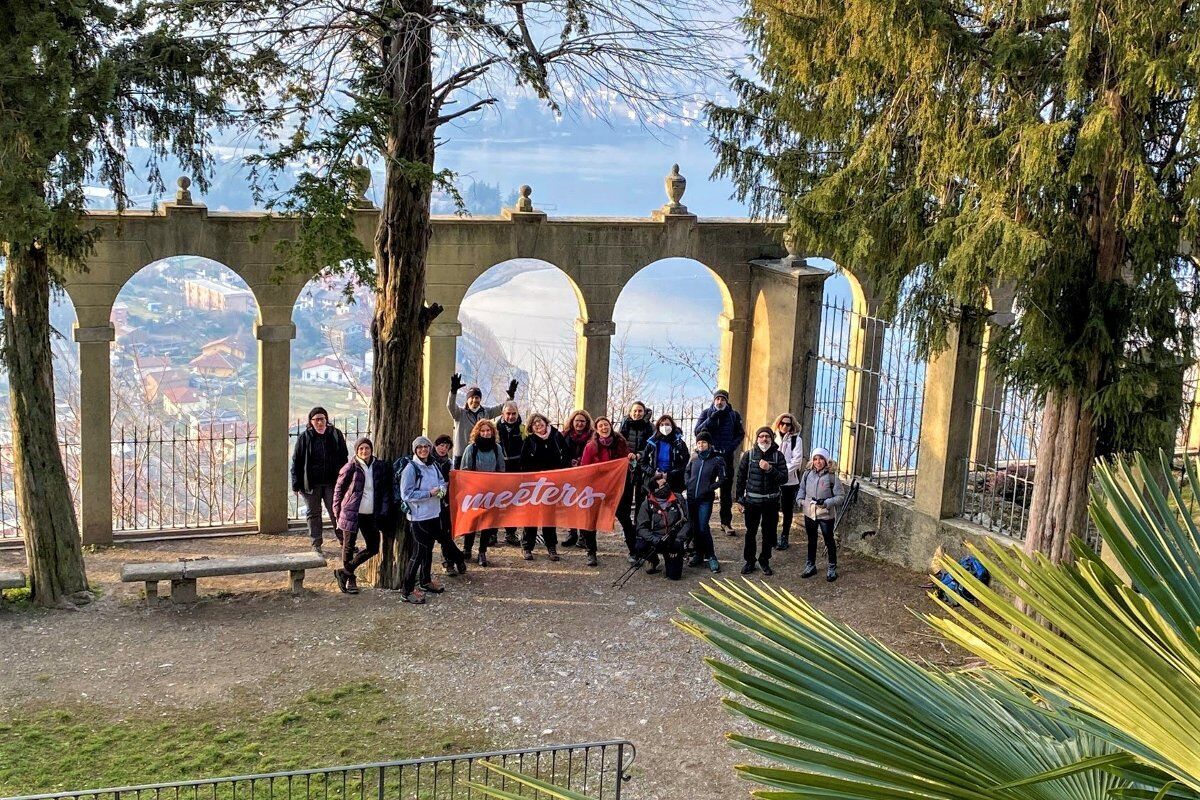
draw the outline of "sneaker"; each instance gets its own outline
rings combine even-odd
[[[716,574],[720,572],[720,566],[719,562],[716,557],[710,557],[707,562],[708,567],[711,573]]]
[[[631,565],[631,566],[637,563],[639,559],[632,553],[627,556],[627,563]]]
[[[403,601],[407,603],[416,604],[422,604],[426,603],[426,596],[419,590],[415,590],[412,592],[402,597]]]
[[[755,565],[750,562],[746,562],[741,570],[741,575],[747,575],[752,574],[755,570]]]
[[[358,594],[360,590],[359,590],[354,573],[346,573],[345,579],[347,587],[344,591],[349,594]]]
[[[477,561],[478,566],[483,567],[487,567],[491,565],[484,553],[479,553]]]
[[[836,565],[829,565],[827,572],[826,581],[831,582],[836,581],[838,577],[837,569]]]
[[[688,563],[688,567],[700,567],[703,561],[699,553],[694,553]]]
[[[789,545],[788,536],[786,535],[781,538],[781,539],[777,545],[775,546],[775,550],[779,551],[783,551],[789,549]]]
[[[450,576],[454,576],[458,575],[458,570],[457,566],[448,562],[443,562],[443,569],[446,575]]]
[[[349,593],[348,588],[347,573],[341,568],[333,569],[333,573],[338,585],[339,591],[343,593]]]
[[[442,594],[445,590],[443,585],[434,581],[430,581],[429,583],[421,584],[420,588],[424,592],[438,594]]]
[[[815,565],[811,562],[807,562],[801,576],[803,578],[808,578],[812,577],[816,574],[816,570]]]
[[[549,551],[548,556],[548,560],[552,562],[556,562],[560,561],[560,557],[556,551]]]
[[[760,561],[761,568],[763,575],[768,577],[773,576],[774,573],[770,566],[769,561]]]
[[[522,556],[525,561],[533,561],[534,557],[532,552],[528,550],[524,550]]]
[[[597,557],[595,553],[589,553],[586,561],[586,565],[592,567],[598,566],[598,562]]]

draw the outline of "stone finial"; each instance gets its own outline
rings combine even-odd
[[[793,261],[799,259],[800,254],[795,234],[790,229],[783,234],[783,244],[789,259]]]
[[[664,187],[669,202],[653,213],[655,219],[661,220],[667,217],[692,217],[686,206],[680,202],[686,189],[687,182],[685,177],[681,175],[679,164],[673,164],[670,172],[664,179]]]
[[[375,208],[372,201],[366,194],[371,184],[372,177],[370,168],[366,166],[364,156],[360,152],[354,156],[354,164],[350,172],[353,189],[356,195],[351,205],[356,208]]]
[[[528,185],[521,185],[518,190],[519,196],[514,209],[515,211],[523,213],[532,213],[534,209],[531,198],[532,188]]]
[[[187,205],[192,205],[193,201],[190,191],[190,187],[192,182],[190,177],[186,176],[179,176],[176,182],[178,187],[175,198],[175,204],[180,206]]]

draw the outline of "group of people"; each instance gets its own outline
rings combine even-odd
[[[294,449],[291,472],[292,489],[303,496],[312,547],[323,552],[323,507],[334,523],[342,564],[333,571],[342,592],[357,593],[356,570],[379,552],[381,529],[406,518],[412,542],[399,589],[407,602],[424,603],[428,594],[444,592],[444,585],[432,572],[434,546],[439,546],[446,575],[464,574],[470,561],[487,568],[489,548],[499,544],[500,530],[466,533],[460,548],[451,531],[448,494],[450,471],[541,472],[622,459],[629,465],[616,516],[633,570],[645,563],[647,571],[678,579],[688,552],[691,566],[720,572],[710,523],[715,506],[722,534],[734,536],[733,507],[736,503],[745,521],[742,574],[773,575],[771,553],[788,549],[795,512],[803,515],[808,551],[802,578],[815,576],[818,538],[823,538],[828,556],[826,580],[837,580],[837,562],[834,523],[845,492],[825,449],[815,447],[807,457],[795,416],[781,413],[772,426],[759,427],[749,448],[737,456],[746,433],[741,414],[730,405],[728,392],[719,389],[696,423],[692,449],[670,413],[654,419],[644,402],[634,402],[620,423],[577,409],[559,430],[543,413],[532,413],[524,420],[515,401],[518,381],[509,382],[506,403],[486,407],[480,387],[468,387],[463,405],[457,399],[465,384],[457,373],[451,377],[447,408],[454,422],[453,433],[414,439],[411,453],[390,463],[375,456],[371,439],[362,436],[351,450],[323,407],[313,408]],[[584,549],[588,566],[597,566],[597,531],[571,529],[560,543],[555,527],[506,528],[503,542],[521,548],[524,560],[533,560],[539,538],[550,561],[560,561],[560,547]]]

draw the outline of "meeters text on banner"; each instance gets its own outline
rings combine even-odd
[[[613,530],[616,510],[623,491],[628,469],[628,461],[621,459],[593,465],[543,472],[502,473],[455,470],[451,472],[449,498],[454,536],[495,528],[516,527],[555,527],[605,531]]]

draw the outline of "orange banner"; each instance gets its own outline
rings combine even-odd
[[[628,466],[625,458],[593,465],[545,472],[499,473],[456,470],[451,472],[449,495],[453,534],[458,536],[487,529],[524,526],[575,528],[582,530],[610,531],[614,528],[615,513],[624,489]]]

